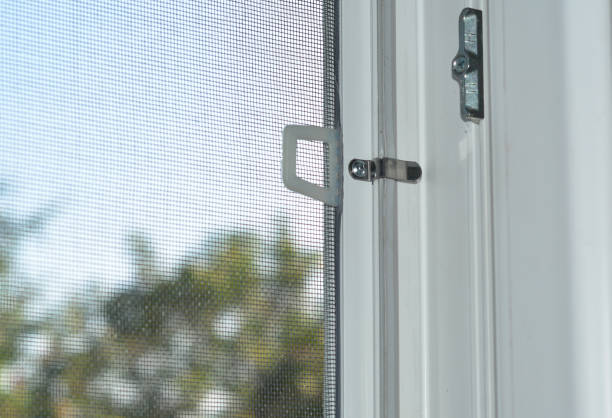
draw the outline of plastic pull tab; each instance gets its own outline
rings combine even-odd
[[[315,126],[293,125],[287,125],[283,131],[283,152],[282,163],[283,183],[288,189],[332,206],[340,207],[342,196],[342,168],[341,137],[339,129],[324,128]],[[329,183],[328,187],[322,187],[307,181],[297,176],[296,169],[297,140],[319,141],[328,144],[328,156]]]

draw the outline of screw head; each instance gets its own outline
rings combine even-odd
[[[459,55],[453,60],[452,65],[452,69],[454,73],[459,75],[464,73],[467,69],[468,64],[467,59],[464,55]]]
[[[351,161],[349,169],[352,176],[356,178],[363,179],[367,179],[369,172],[368,165],[366,161],[358,159]]]

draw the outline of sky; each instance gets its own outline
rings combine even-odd
[[[0,205],[20,218],[49,207],[50,214],[41,233],[26,241],[19,252],[17,279],[36,287],[43,301],[41,311],[62,304],[68,296],[81,292],[92,282],[107,291],[130,282],[131,265],[126,243],[127,234],[137,232],[149,237],[164,267],[168,269],[217,231],[247,228],[269,238],[280,215],[291,218],[296,236],[304,245],[321,250],[322,241],[321,205],[283,189],[281,181],[280,133],[286,123],[321,124],[323,62],[312,46],[321,45],[321,34],[308,25],[321,18],[316,6],[306,17],[302,11],[281,1],[39,1],[27,2],[0,0],[0,181],[8,185],[8,192],[0,197]],[[313,164],[313,169],[322,170],[322,160]]]

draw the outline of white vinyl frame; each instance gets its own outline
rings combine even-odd
[[[374,252],[376,237],[374,218],[374,189],[370,183],[355,181],[348,181],[345,175],[340,248],[340,363],[340,409],[342,417],[378,417],[378,340],[375,336],[376,328],[378,289],[376,285]],[[373,139],[377,130],[373,61],[375,56],[372,0],[340,0],[340,99],[344,163],[354,156],[370,158],[376,149]]]
[[[399,363],[397,287],[398,278],[397,213],[397,188],[394,182],[384,180],[371,184],[345,178],[341,235],[340,362],[340,404],[342,417],[393,417],[399,415]],[[375,156],[396,157],[395,87],[395,40],[394,1],[360,0],[342,0],[340,10],[341,21],[340,50],[340,94],[345,163],[352,158],[371,158]],[[411,392],[411,399],[419,398],[420,389]],[[409,16],[413,28],[416,24],[417,16]],[[413,341],[416,347],[421,345],[419,334]],[[420,297],[416,297],[414,308],[418,310]],[[381,280],[382,276],[392,280]]]
[[[382,182],[374,185],[345,178],[340,267],[340,406],[343,417],[472,418],[609,417],[612,413],[612,262],[612,122],[611,24],[612,8],[608,0],[491,1],[483,0],[341,0],[340,81],[344,160],[384,155],[422,163],[424,176],[420,184],[391,187]],[[479,124],[450,125],[446,103],[449,85],[436,71],[447,71],[455,46],[448,43],[456,26],[455,18],[463,7],[483,9],[485,53],[485,120]],[[435,210],[449,203],[454,191],[432,179],[454,172],[444,164],[456,164],[444,150],[449,144],[458,145],[468,185],[461,196],[468,236],[458,238],[467,245],[460,284],[451,282],[435,268],[436,255],[453,258],[454,254],[439,248],[456,238],[436,227]],[[379,6],[391,4],[395,7],[396,77],[397,142],[389,144],[379,139],[388,121],[380,117],[380,53]],[[397,322],[385,321],[390,312],[382,301],[387,290],[398,289]],[[394,272],[396,282],[387,288],[381,285],[381,274]],[[461,314],[462,331],[451,328],[451,314]],[[453,286],[463,305],[444,292],[446,285]],[[389,337],[392,329],[380,329],[386,323],[397,327],[398,335]],[[391,267],[380,255],[392,250]],[[395,394],[387,390],[395,378],[399,382]],[[384,347],[384,339],[397,341],[397,347]],[[439,132],[452,132],[453,138],[438,138]],[[397,236],[389,235],[388,225],[396,225]],[[380,205],[396,201],[395,210]],[[397,374],[390,370],[395,357]]]
[[[430,322],[430,299],[438,297],[428,290],[428,265],[437,254],[428,253],[427,166],[420,185],[397,185],[393,182],[379,181],[372,185],[345,177],[341,237],[340,303],[340,407],[343,417],[428,417],[437,415],[429,410],[433,404],[437,410],[452,409],[454,400],[432,390],[430,363],[432,352],[439,356],[450,358],[455,346],[442,344],[429,336],[430,327],[438,325]],[[393,157],[427,163],[432,154],[427,152],[427,127],[437,115],[428,113],[427,69],[425,65],[426,41],[436,37],[435,29],[424,24],[436,11],[424,0],[342,0],[340,10],[340,94],[345,163],[352,158]],[[494,417],[495,411],[494,351],[492,270],[489,121],[476,125],[466,124],[465,146],[470,163],[469,205],[471,209],[469,248],[471,273],[469,327],[471,331],[470,362],[476,370],[451,375],[453,382],[470,386],[467,410],[477,418]],[[486,2],[477,0],[469,5],[486,11]],[[400,91],[389,104],[389,91]],[[394,71],[402,73],[396,81]],[[398,53],[390,57],[389,49]]]
[[[495,29],[491,37],[492,88],[493,184],[496,311],[498,418],[600,418],[612,416],[612,216],[612,5],[609,0],[540,0],[491,1],[490,27]]]
[[[488,4],[486,0],[435,2],[420,0],[396,0],[396,23],[397,51],[397,113],[403,116],[397,118],[397,158],[420,161],[424,170],[423,179],[417,188],[397,187],[397,250],[401,255],[397,260],[399,307],[399,372],[398,417],[456,417],[493,418],[496,414],[495,349],[491,187],[491,118],[487,117],[478,124],[467,122],[454,131],[455,137],[437,138],[433,125],[448,123],[439,113],[440,88],[432,84],[439,82],[432,72],[450,77],[449,63],[456,46],[457,19],[464,6],[483,10],[483,32],[485,72],[485,109],[490,109],[488,23]],[[448,148],[458,140],[466,164],[467,222],[467,236],[436,235],[436,222],[428,205],[454,205],[453,201],[436,191],[441,185],[432,183],[431,178],[448,176],[438,161],[444,161]],[[452,289],[456,279],[449,270],[443,274],[428,270],[442,259],[455,256],[438,249],[458,239],[467,243],[469,273],[461,279],[466,291],[456,298],[447,296],[445,289]],[[452,318],[452,312],[460,312],[469,305],[469,311],[459,323]],[[458,334],[457,324],[466,330],[467,336]],[[456,358],[470,367],[456,367]],[[445,389],[462,386],[466,389],[452,392]],[[452,26],[441,31],[441,21]],[[451,97],[453,103],[458,103],[458,97]],[[440,51],[449,51],[440,57]],[[460,392],[464,398],[456,397]]]

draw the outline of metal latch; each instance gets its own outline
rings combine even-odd
[[[372,181],[383,178],[395,180],[400,182],[417,183],[421,177],[423,171],[417,162],[399,160],[391,158],[375,158],[371,160],[353,159],[349,164],[349,173],[353,179],[364,181]]]
[[[460,83],[460,97],[461,115],[462,119],[467,121],[480,119],[484,118],[483,48],[482,35],[482,11],[470,8],[465,8],[461,13],[459,19],[459,49],[457,54],[452,61],[452,77]]]

